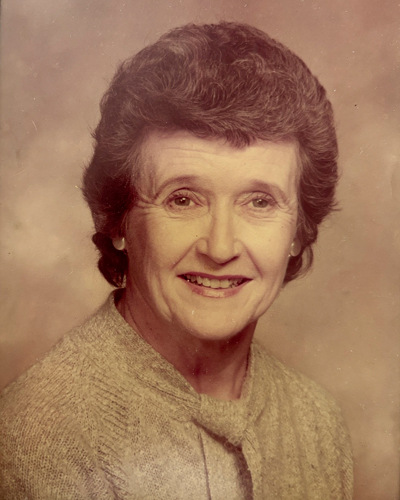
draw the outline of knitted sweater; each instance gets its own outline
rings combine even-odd
[[[32,499],[195,499],[311,499],[351,499],[352,483],[352,463],[349,443],[337,406],[317,385],[286,367],[268,355],[254,342],[251,349],[248,371],[240,400],[222,401],[196,392],[179,372],[133,331],[118,312],[112,294],[105,305],[82,326],[67,334],[45,357],[5,390],[0,401],[0,499],[5,500]]]

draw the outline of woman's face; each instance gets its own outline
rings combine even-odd
[[[127,280],[127,299],[132,306],[133,316],[144,316],[153,323],[155,328],[176,328],[200,339],[217,340],[228,339],[254,323],[270,306],[279,292],[285,275],[291,244],[295,237],[297,217],[297,150],[295,144],[259,141],[248,147],[238,149],[220,140],[200,139],[186,132],[179,131],[170,134],[151,133],[142,146],[143,163],[139,185],[139,202],[128,214],[125,234],[129,264]]]

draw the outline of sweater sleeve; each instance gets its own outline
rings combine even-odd
[[[68,359],[58,356],[50,356],[48,360],[36,365],[21,378],[9,386],[0,400],[0,498],[4,500],[35,499],[43,500],[72,499],[108,499],[113,497],[110,487],[98,462],[96,447],[90,428],[91,424],[88,415],[88,401],[84,401],[85,393],[75,388],[83,386],[75,382],[79,377],[79,362],[70,363]]]

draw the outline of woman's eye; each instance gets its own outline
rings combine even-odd
[[[184,190],[185,191],[174,192],[167,198],[166,203],[170,210],[178,210],[191,209],[195,208],[198,204],[196,196],[194,193]]]
[[[164,201],[164,209],[173,217],[183,218],[187,217],[190,218],[202,216],[208,209],[207,199],[200,193],[196,189],[196,191],[189,189],[182,189],[173,192],[168,195]]]
[[[186,207],[190,206],[191,201],[190,198],[184,196],[180,196],[173,199],[173,203],[177,206],[182,207]]]
[[[262,198],[258,198],[251,201],[254,208],[264,208],[268,207],[271,203],[267,200]]]
[[[251,207],[257,209],[269,209],[273,207],[275,203],[275,200],[270,196],[257,196],[253,198],[252,198],[250,202],[251,203]]]

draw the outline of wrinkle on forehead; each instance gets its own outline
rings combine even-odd
[[[294,140],[274,142],[262,140],[257,140],[249,146],[237,147],[230,144],[227,140],[218,138],[200,138],[187,131],[181,130],[168,132],[155,130],[148,133],[141,145],[141,161],[138,179],[138,190],[139,194],[155,195],[157,191],[158,160],[157,156],[167,151],[174,152],[178,163],[180,159],[184,162],[188,159],[194,162],[203,162],[208,158],[228,156],[237,161],[246,151],[247,155],[243,161],[244,165],[251,163],[252,159],[248,152],[254,151],[254,159],[259,162],[260,157],[256,152],[268,145],[271,152],[276,145],[276,154],[281,154],[280,147],[285,144],[294,146],[295,163],[296,168],[290,170],[289,181],[295,176],[296,196],[298,192],[301,169],[300,155],[298,142]],[[199,140],[208,145],[206,149],[199,147]],[[167,139],[176,139],[175,144]],[[271,167],[274,162],[268,163]]]

